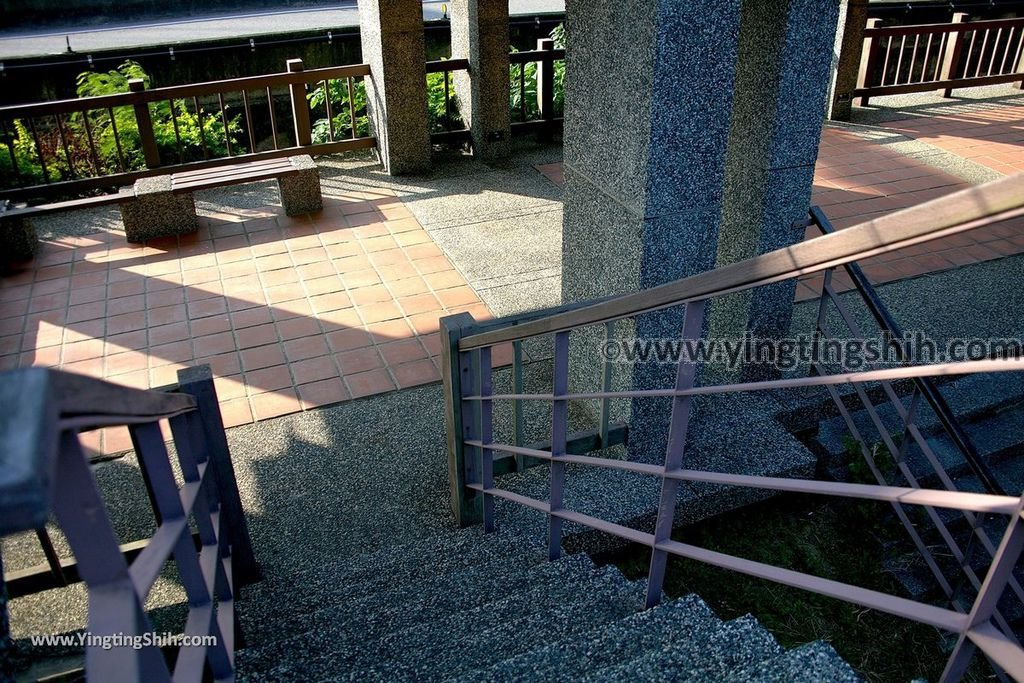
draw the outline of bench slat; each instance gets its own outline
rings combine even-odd
[[[241,172],[258,172],[273,169],[291,169],[291,162],[286,158],[258,161],[176,173],[172,174],[172,178],[186,180],[230,175]]]
[[[57,211],[81,209],[97,207],[119,203],[123,198],[116,194],[112,194],[51,203],[42,205],[14,208],[4,211],[0,211],[0,216],[6,217],[36,215]]]
[[[291,167],[277,167],[268,169],[250,170],[243,170],[230,174],[224,174],[203,178],[191,178],[182,180],[172,176],[171,191],[175,193],[190,192],[199,189],[210,188],[273,179],[296,174],[300,171]]]

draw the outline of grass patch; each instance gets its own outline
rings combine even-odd
[[[931,627],[819,595],[680,558],[670,558],[664,591],[673,598],[696,592],[726,621],[751,613],[788,649],[815,640],[827,641],[860,674],[870,681],[908,681],[918,677],[937,681],[949,655],[940,648],[941,632]],[[825,502],[818,496],[787,495],[678,530],[673,538],[701,547],[896,595],[902,594],[894,579],[881,570],[883,554],[880,540],[903,532],[886,504],[832,500]],[[631,550],[614,561],[631,580],[647,577],[649,554],[646,548]],[[977,657],[964,680],[987,681],[988,666]]]

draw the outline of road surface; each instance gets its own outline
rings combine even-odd
[[[269,10],[197,17],[169,18],[156,21],[143,19],[132,22],[111,22],[83,28],[72,25],[27,29],[12,29],[0,31],[0,61],[67,53],[68,45],[79,56],[90,52],[125,48],[166,47],[190,43],[304,32],[336,30],[358,26],[358,13],[355,0],[346,0],[330,6],[282,11]],[[564,0],[510,0],[510,13],[514,16],[564,12]],[[425,20],[442,19],[442,0],[428,0],[423,3]]]

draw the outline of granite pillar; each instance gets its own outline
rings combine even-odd
[[[716,266],[721,266],[789,246],[803,239],[831,74],[831,59],[839,0],[791,0],[777,3],[745,2],[741,29]],[[788,281],[725,297],[714,304],[709,324],[712,335],[738,339],[746,331],[759,338],[779,338],[788,334],[796,282]],[[746,379],[762,378],[775,374],[771,367],[751,366],[743,369]]]
[[[371,74],[365,79],[368,112],[373,132],[377,139],[377,153],[387,173],[395,175],[424,172],[430,168],[431,156],[426,97],[425,49],[422,4],[417,0],[358,0],[363,61],[370,65]]]
[[[715,268],[719,264],[788,244],[802,237],[793,224],[808,208],[814,161],[821,129],[839,0],[791,0],[773,3],[750,0],[673,1],[669,0],[567,0],[565,152],[566,186],[563,237],[562,299],[568,303],[647,288]],[[658,461],[664,457],[670,402],[642,400],[630,406],[630,448],[633,459]],[[776,289],[728,308],[725,316],[712,307],[710,325],[719,317],[730,330],[745,314],[757,330],[786,328],[793,294]],[[683,311],[671,309],[638,317],[634,329],[620,325],[619,337],[679,339]],[[582,390],[600,384],[599,340],[582,332],[571,350],[575,385]],[[675,367],[669,364],[646,363],[619,369],[618,385],[666,389],[674,385]]]
[[[471,133],[474,156],[485,161],[507,157],[510,153],[509,74],[509,10],[507,0],[453,0],[451,4],[451,34],[452,58],[469,60],[469,71],[457,71],[452,75],[460,114]]]
[[[830,91],[828,99],[829,104],[828,119],[848,122],[852,114],[853,92],[856,87],[860,70],[864,39],[864,32],[868,19],[868,0],[842,0],[840,4],[839,18],[834,45],[833,60],[834,65]]]

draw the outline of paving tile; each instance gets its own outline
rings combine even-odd
[[[283,365],[287,362],[283,350],[279,344],[274,343],[268,345],[241,350],[242,369],[247,372],[277,365]]]
[[[404,388],[415,386],[437,381],[441,379],[439,371],[429,359],[424,359],[389,367],[399,387]]]
[[[244,373],[244,381],[251,395],[271,391],[292,387],[293,383],[291,374],[288,367],[284,365],[277,365]]]
[[[426,358],[428,355],[426,350],[420,342],[418,338],[413,338],[379,345],[377,348],[379,352],[388,366],[392,366]]]
[[[321,334],[321,329],[320,325],[316,319],[308,318],[298,317],[279,321],[275,323],[278,333],[279,338],[283,340],[287,340]]]
[[[320,356],[290,363],[290,368],[296,383],[300,385],[330,378],[335,378],[339,377],[339,371],[331,356]]]
[[[351,307],[353,302],[345,292],[332,292],[334,293],[322,294],[315,296],[310,296],[308,302],[314,313],[319,314]]]
[[[395,389],[396,387],[391,377],[384,368],[344,376],[345,382],[352,397],[355,398],[387,392]]]
[[[404,297],[399,298],[399,304],[404,312],[410,316],[431,312],[440,312],[443,308],[442,303],[437,300],[439,298],[428,292],[421,294]],[[474,293],[472,301],[478,301]]]
[[[407,297],[428,292],[430,291],[430,287],[422,277],[416,276],[411,277],[405,277],[400,279],[388,280],[387,287],[396,297]]]
[[[335,352],[346,351],[371,345],[373,342],[370,332],[360,328],[347,328],[345,329],[340,329],[329,332],[325,335],[331,350]]]
[[[263,420],[300,411],[301,405],[294,389],[282,389],[277,391],[259,394],[249,397],[255,420]]]
[[[211,356],[197,356],[192,364],[197,365],[209,365],[214,375],[221,377],[240,374],[242,369],[239,352],[231,351],[233,352],[224,353]]]
[[[223,422],[226,428],[253,423],[253,415],[248,398],[235,398],[237,399],[224,400],[220,401],[220,410]]]
[[[357,307],[359,313],[363,320],[368,324],[387,321],[397,319],[402,317],[402,312],[398,305],[392,301],[385,301],[383,302],[373,303]]]
[[[291,362],[326,355],[331,352],[323,335],[317,334],[318,335],[299,338],[283,342],[286,357]]]
[[[175,342],[188,340],[191,336],[189,325],[185,322],[181,322],[168,325],[147,328],[149,345],[153,346]]]
[[[341,378],[331,378],[303,384],[299,384],[297,388],[303,409],[307,410],[347,400],[350,396]]]
[[[348,375],[363,372],[374,368],[383,367],[384,363],[382,358],[376,347],[370,346],[368,347],[336,353],[334,357],[337,364],[343,374]]]
[[[414,333],[408,322],[404,319],[381,322],[368,325],[367,329],[370,333],[375,343],[380,344],[407,338],[412,337]]]
[[[259,307],[230,313],[231,325],[237,330],[273,322],[274,319],[269,308],[265,307]]]
[[[273,323],[269,323],[240,329],[236,329],[235,334],[236,345],[238,349],[247,349],[267,345],[278,341],[277,331]]]

